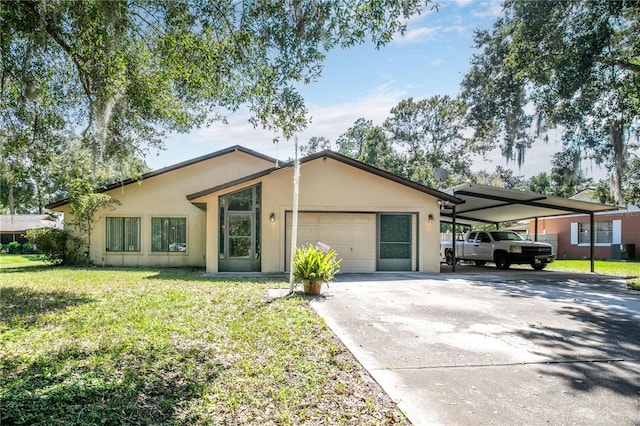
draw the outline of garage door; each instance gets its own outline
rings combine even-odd
[[[309,244],[315,245],[316,241],[320,241],[332,247],[338,254],[338,258],[342,258],[341,269],[345,272],[372,272],[376,270],[376,214],[342,213],[300,213],[298,219],[298,230],[297,239],[299,247]],[[288,213],[286,219],[286,270],[289,270],[291,249],[291,234],[292,214]]]

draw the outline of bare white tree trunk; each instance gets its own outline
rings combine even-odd
[[[290,262],[290,268],[289,285],[290,283],[289,293],[292,294],[294,290],[294,277],[293,273],[294,269],[293,267],[294,263],[293,261],[295,253],[297,249],[298,212],[299,196],[299,182],[300,168],[298,154],[298,140],[296,136],[295,141],[294,179],[293,177],[293,202],[292,225],[291,241]]]

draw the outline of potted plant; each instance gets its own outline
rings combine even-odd
[[[306,248],[302,247],[298,249],[294,255],[293,264],[293,273],[295,277],[302,280],[304,292],[308,294],[320,294],[322,283],[331,281],[340,270],[340,264],[341,260],[337,259],[337,253],[332,249],[328,250],[326,253],[310,245]]]

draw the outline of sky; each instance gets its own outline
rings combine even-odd
[[[473,35],[476,29],[489,29],[501,12],[501,1],[485,0],[440,0],[438,10],[428,10],[407,22],[407,32],[379,50],[369,44],[329,51],[320,80],[300,88],[312,121],[306,130],[298,134],[298,143],[303,144],[314,136],[330,139],[335,149],[335,140],[360,117],[373,121],[374,125],[382,125],[390,110],[400,101],[407,98],[422,99],[438,95],[458,96],[460,89],[460,82],[470,67],[471,56],[475,53]],[[172,134],[166,141],[166,150],[149,154],[147,164],[154,170],[239,144],[282,161],[294,157],[294,142],[282,140],[278,144],[273,144],[274,133],[255,128],[248,122],[249,114],[243,110],[227,116],[228,124],[216,123],[207,128],[196,129],[187,134]],[[550,172],[552,155],[561,149],[560,143],[538,141],[526,153],[524,165],[519,168],[513,161],[507,162],[498,151],[491,152],[486,159],[476,158],[471,168],[475,171],[486,170],[491,172],[499,165],[513,169],[516,174],[527,178],[542,172]],[[585,175],[600,179],[606,173],[594,165],[584,164]]]

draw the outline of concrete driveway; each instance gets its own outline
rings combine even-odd
[[[310,303],[415,425],[448,424],[514,425],[521,424],[640,425],[640,293],[631,291],[618,279],[588,274],[523,271],[519,273],[496,273],[495,269],[487,268],[479,273],[434,275],[402,274],[342,275]]]

